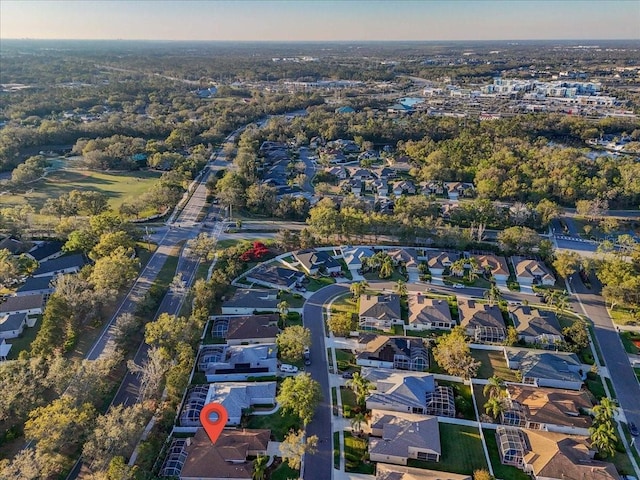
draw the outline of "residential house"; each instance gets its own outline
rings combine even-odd
[[[377,175],[369,169],[359,168],[350,168],[349,170],[350,178],[355,180],[364,181],[371,181],[377,179]]]
[[[341,264],[333,257],[329,251],[317,251],[313,249],[306,250],[299,250],[293,253],[294,258],[298,261],[308,274],[312,275],[316,275],[319,273],[339,273],[341,270]]]
[[[255,312],[268,312],[266,311],[278,312],[278,289],[237,289],[231,298],[222,302],[221,313],[224,315],[249,315]]]
[[[554,285],[556,280],[552,273],[544,263],[540,261],[531,259],[526,259],[522,257],[511,257],[514,264],[516,277],[518,282],[525,285]]]
[[[60,241],[55,240],[53,241],[48,241],[40,242],[26,254],[38,262],[45,262],[49,260],[57,258],[63,255],[62,246],[63,248],[64,243]]]
[[[411,248],[401,248],[397,249],[390,249],[385,252],[391,257],[393,261],[395,266],[403,265],[408,269],[417,269],[420,263],[418,259],[418,253],[415,249]]]
[[[245,277],[247,281],[273,288],[277,288],[287,290],[291,290],[300,285],[305,278],[305,273],[278,266],[276,263],[263,263],[250,271]]]
[[[10,351],[12,347],[12,345],[6,343],[5,339],[0,339],[0,362],[5,361],[9,358],[8,357]]]
[[[349,192],[356,196],[360,196],[364,191],[364,182],[359,179],[351,178],[346,181],[343,185],[343,189],[347,192]]]
[[[460,182],[445,182],[444,185],[448,195],[448,198],[452,200],[457,200],[462,197],[469,197],[473,195],[474,188],[473,184]]]
[[[362,335],[359,340],[360,344],[356,358],[357,365],[372,367],[418,371],[424,371],[428,369],[429,365],[429,356],[427,347],[423,339],[419,337],[389,337],[381,335]]]
[[[592,423],[591,417],[587,414],[593,406],[589,394],[584,391],[550,388],[545,388],[528,385],[508,384],[506,388],[507,397],[505,402],[506,408],[501,414],[501,424],[545,431],[574,430],[573,433],[588,434],[588,429]]]
[[[438,462],[442,453],[441,448],[438,421],[437,417],[398,413],[391,414],[373,409],[370,422],[371,432],[369,439],[369,456],[371,461],[401,465],[407,465],[408,459]]]
[[[211,403],[221,404],[226,409],[228,416],[227,426],[235,426],[240,425],[243,413],[254,405],[275,405],[276,388],[277,382],[219,382],[208,385],[198,385],[189,390],[185,398],[184,406],[180,415],[180,426],[187,427],[201,427],[200,413],[204,405]]]
[[[405,466],[393,465],[382,463],[376,463],[376,475],[375,480],[472,480],[471,476],[425,469]]]
[[[0,339],[10,339],[19,337],[27,324],[27,313],[15,313],[8,315],[0,316]],[[33,324],[35,324],[35,320],[33,320]]]
[[[561,480],[571,478],[586,480],[621,480],[613,463],[594,460],[595,451],[591,447],[590,441],[585,436],[571,436],[560,433],[546,432],[538,430],[523,430],[512,427],[498,427],[496,431],[496,438],[501,462],[506,465],[511,465],[521,469],[530,475],[536,480]]]
[[[375,172],[379,179],[384,180],[389,180],[397,177],[397,172],[394,170],[390,168],[386,167],[381,167],[383,168],[376,169]]]
[[[335,166],[333,167],[327,168],[326,167],[325,172],[332,175],[336,177],[340,180],[345,180],[347,177],[347,172],[345,168],[341,166]]]
[[[369,160],[374,161],[379,159],[379,155],[377,151],[373,150],[368,150],[364,152],[363,152],[358,155],[358,160],[360,161],[364,161]]]
[[[279,314],[273,313],[274,314],[254,315],[228,316],[217,316],[211,317],[212,323],[211,331],[214,338],[224,338],[229,345],[236,345],[262,343],[275,343],[279,330],[278,326]]]
[[[412,106],[406,105],[402,103],[397,103],[392,105],[387,108],[387,113],[398,114],[409,114],[414,112],[414,110]]]
[[[346,114],[355,113],[355,109],[353,107],[347,106],[344,106],[336,108],[334,112],[338,114]]]
[[[459,259],[459,255],[455,253],[442,252],[437,254],[429,254],[427,264],[429,268],[430,272],[433,276],[442,276],[446,268],[450,267],[452,263]]]
[[[489,274],[499,283],[506,284],[510,274],[507,262],[504,257],[491,254],[474,256],[478,262],[479,270],[477,273]]]
[[[504,341],[506,334],[506,327],[500,309],[497,305],[492,305],[481,303],[471,299],[458,299],[458,305],[460,317],[460,324],[465,330],[466,334],[476,342],[491,342],[496,343]]]
[[[369,258],[373,257],[374,253],[372,249],[365,247],[341,247],[342,255],[345,262],[350,270],[358,270],[362,268],[362,258]]]
[[[386,179],[379,179],[375,180],[371,183],[371,187],[377,198],[384,199],[388,198],[389,192],[389,187],[388,183]]]
[[[373,409],[427,415],[455,417],[455,402],[452,388],[448,386],[438,386],[433,376],[428,373],[404,371],[401,372],[389,369],[362,367],[361,375],[372,383],[376,387],[366,399],[366,409]]]
[[[448,302],[442,299],[432,299],[418,293],[408,295],[409,318],[406,329],[411,330],[451,329],[456,325],[456,321],[452,317]]]
[[[580,390],[589,367],[582,364],[574,353],[562,352],[553,352],[511,347],[504,347],[504,354],[509,368],[519,370],[522,377],[522,383],[534,385],[540,387],[563,388],[574,390]]]
[[[27,296],[13,296],[7,297],[3,303],[0,303],[0,316],[16,314],[38,315],[43,313],[44,303],[44,299],[43,295],[31,295]]]
[[[445,188],[443,182],[439,181],[424,181],[420,182],[421,192],[424,195],[429,196],[433,195],[438,196],[443,196],[445,192]]]
[[[51,259],[41,263],[40,265],[33,273],[33,278],[56,276],[62,274],[67,274],[76,273],[84,266],[88,263],[84,255],[80,254],[75,254]]]
[[[201,348],[198,359],[198,370],[204,372],[208,382],[225,381],[245,381],[252,377],[258,377],[271,376],[277,374],[277,348],[275,344],[233,345],[206,345]]]
[[[526,305],[509,306],[509,315],[513,322],[519,338],[527,343],[551,347],[564,340],[560,324],[556,316],[553,312],[540,310]]]
[[[390,331],[393,324],[403,324],[401,317],[400,296],[395,294],[377,295],[373,295],[365,294],[360,297],[359,316],[359,327],[364,330],[373,330]]]
[[[14,296],[43,295],[47,299],[55,290],[53,283],[56,277],[48,276],[46,277],[29,277],[22,286],[17,289]]]
[[[248,429],[234,430],[224,430],[214,444],[203,429],[198,429],[194,437],[183,439],[174,439],[161,470],[162,477],[177,477],[181,480],[220,480],[224,479],[243,480],[253,480],[253,461],[248,458],[267,454],[267,449],[271,432],[270,430],[253,430]]]
[[[0,250],[7,250],[13,255],[19,255],[24,252],[28,250],[29,246],[28,244],[20,240],[13,238],[9,236],[0,240]]]
[[[410,181],[407,180],[396,183],[393,188],[393,195],[400,196],[404,194],[410,194],[412,195],[416,193],[415,185]]]

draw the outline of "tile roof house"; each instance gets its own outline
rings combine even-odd
[[[256,311],[268,311],[279,312],[278,306],[279,301],[277,297],[278,293],[278,289],[241,289],[236,290],[231,298],[222,302],[221,313],[224,315],[242,314],[249,315]]]
[[[370,422],[371,432],[369,439],[369,455],[371,461],[403,465],[407,465],[408,459],[438,462],[442,452],[441,448],[438,421],[437,417],[398,413],[391,414],[373,409]]]
[[[271,382],[219,382],[208,385],[199,385],[189,391],[185,399],[185,403],[180,416],[180,426],[187,427],[201,427],[200,413],[204,405],[211,403],[217,403],[224,406],[228,414],[227,426],[235,426],[240,425],[243,412],[255,405],[275,405],[276,381]],[[199,387],[204,387],[207,391],[203,398],[203,388]]]
[[[506,408],[501,414],[501,423],[505,425],[548,431],[570,430],[574,433],[588,435],[588,429],[592,423],[592,419],[586,412],[590,411],[593,406],[589,394],[583,391],[577,391],[564,389],[544,388],[529,385],[507,384]]]
[[[22,333],[27,324],[27,317],[26,313],[15,313],[8,315],[0,316],[0,339],[10,339],[19,337]],[[32,321],[35,325],[35,320]]]
[[[407,180],[396,183],[393,187],[393,191],[394,195],[399,196],[406,194],[415,194],[416,190],[415,185],[410,181]]]
[[[458,299],[458,303],[460,318],[460,324],[465,330],[467,335],[471,337],[475,342],[503,342],[506,334],[506,327],[500,310],[498,306],[481,303],[471,299]]]
[[[307,250],[299,250],[293,253],[294,257],[307,272],[312,275],[316,275],[322,271],[325,273],[337,273],[341,271],[341,264],[327,251],[317,251],[313,249],[309,249]]]
[[[415,330],[451,329],[456,325],[456,321],[452,317],[448,302],[442,299],[432,299],[418,293],[408,295],[408,305],[409,311],[408,324],[405,329]]]
[[[281,267],[274,263],[264,263],[251,270],[245,277],[247,281],[263,285],[267,287],[291,290],[301,283],[305,278],[305,274],[302,272]]]
[[[232,345],[216,344],[206,345],[201,348],[198,358],[198,370],[204,372],[208,382],[223,381],[245,381],[252,377],[274,376],[277,372],[277,348],[275,344]]]
[[[40,277],[55,276],[61,274],[77,273],[80,269],[88,263],[84,255],[80,254],[74,254],[48,260],[46,262],[42,262],[38,268],[34,271],[32,276],[35,278]]]
[[[55,291],[53,284],[55,277],[48,276],[46,277],[29,277],[22,286],[17,289],[15,295],[19,296],[36,295],[40,294],[46,296],[48,296]]]
[[[279,330],[278,326],[279,314],[273,314],[227,317],[227,330],[224,337],[229,345],[233,345],[263,343],[275,343]]]
[[[594,452],[587,437],[581,436],[571,436],[560,433],[546,432],[538,430],[523,430],[513,427],[497,427],[496,436],[500,458],[503,464],[515,466],[529,474],[536,480],[558,480],[569,479],[592,480],[621,480],[613,463],[594,460]]]
[[[365,247],[342,247],[342,254],[343,258],[347,265],[349,269],[358,269],[362,268],[362,258],[369,258],[373,257],[374,253],[372,249]]]
[[[556,280],[549,269],[543,262],[537,260],[527,259],[520,257],[511,257],[514,264],[516,277],[518,282],[527,285],[537,284],[548,285],[554,285]]]
[[[397,249],[389,249],[386,253],[392,258],[393,262],[397,265],[404,265],[408,269],[413,268],[417,269],[420,263],[418,259],[418,253],[415,249],[409,248],[399,248]]]
[[[379,335],[366,335],[361,337],[365,342],[362,347],[356,355],[356,364],[361,366],[398,369],[416,371],[424,371],[428,369],[429,365],[429,358],[427,346],[422,338],[418,337],[390,337]]]
[[[455,253],[443,252],[439,252],[441,253],[433,254],[430,253],[427,263],[431,274],[435,276],[441,276],[444,272],[446,268],[451,266],[451,264],[459,259],[459,255]]]
[[[367,330],[371,330],[375,329],[383,331],[390,331],[393,324],[403,324],[401,317],[400,296],[395,294],[377,295],[371,295],[365,294],[360,297],[359,316],[359,325],[361,329]]]
[[[23,313],[30,315],[37,315],[43,313],[44,303],[44,299],[43,295],[30,295],[28,296],[11,296],[6,298],[6,302],[0,303],[0,316]]]
[[[367,409],[375,409],[416,414],[455,417],[455,405],[452,387],[437,385],[433,376],[429,373],[400,371],[387,369],[363,367],[361,375],[375,385],[375,390],[367,397],[366,402]]]
[[[509,306],[509,315],[513,322],[518,333],[518,337],[527,343],[545,346],[552,346],[557,343],[564,341],[564,337],[557,316],[552,312],[541,310],[525,305]]]
[[[485,273],[489,274],[498,282],[506,282],[510,274],[507,262],[504,257],[491,254],[479,255],[475,256],[478,262],[481,272],[476,273]]]
[[[404,466],[393,465],[381,463],[376,463],[376,475],[375,480],[472,480],[471,476],[433,470]]]
[[[509,368],[520,370],[522,377],[522,383],[534,385],[540,387],[563,388],[574,390],[580,390],[589,367],[582,364],[574,353],[545,351],[511,347],[504,347],[504,353]]]
[[[253,476],[253,461],[247,458],[266,454],[270,436],[270,430],[224,430],[214,445],[202,428],[197,430],[196,435],[191,438],[174,440],[168,457],[162,470],[163,476],[179,476],[180,480],[217,480],[221,479],[252,480]]]

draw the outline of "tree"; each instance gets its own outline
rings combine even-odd
[[[351,332],[356,330],[358,324],[357,319],[349,312],[339,311],[341,312],[332,312],[327,321],[328,329],[336,336],[347,337]]]
[[[408,288],[406,282],[400,279],[396,282],[394,289],[401,296],[406,296],[408,293]]]
[[[264,480],[265,478],[267,467],[269,460],[269,456],[263,455],[258,455],[254,461],[253,466],[253,480]]]
[[[493,397],[488,400],[484,405],[486,413],[493,417],[496,421],[505,408],[505,405],[503,399]]]
[[[159,394],[163,379],[170,366],[170,360],[167,356],[165,351],[157,347],[151,347],[148,352],[146,360],[140,365],[136,364],[132,359],[127,362],[127,366],[131,373],[139,375],[140,383],[138,391],[138,400],[143,401],[153,399]]]
[[[136,278],[139,265],[139,260],[136,258],[131,258],[123,247],[119,247],[109,255],[98,259],[95,264],[89,278],[97,290],[112,290],[117,291],[123,288]]]
[[[574,251],[565,250],[563,251],[556,252],[554,261],[553,262],[553,266],[558,273],[564,278],[568,278],[578,270],[581,264],[581,258],[579,254]]]
[[[182,316],[178,317],[169,314],[165,312],[158,316],[156,320],[145,325],[145,342],[149,345],[165,349],[169,356],[173,356],[179,343],[193,344],[199,337],[204,325],[201,325],[201,320],[193,316],[187,318]]]
[[[303,430],[291,431],[280,445],[279,449],[282,457],[292,469],[300,469],[302,457],[306,454],[312,454],[316,453],[318,440],[317,436],[312,436],[305,439],[305,434]]]
[[[191,256],[201,261],[211,261],[214,257],[216,244],[217,242],[216,238],[204,232],[200,232],[195,238],[188,241],[187,244],[187,249],[190,255]]]
[[[480,362],[474,360],[470,353],[470,349],[466,341],[464,329],[459,326],[455,326],[449,334],[442,335],[436,342],[437,344],[433,351],[434,357],[437,363],[446,371],[451,375],[458,376],[465,378],[470,378],[475,376]]]
[[[357,404],[361,407],[365,406],[366,399],[371,389],[374,387],[372,383],[358,372],[353,373],[353,378],[347,381],[347,386],[352,389],[356,398]]]
[[[302,373],[293,377],[287,377],[282,383],[279,394],[276,399],[285,412],[290,412],[298,416],[302,421],[305,426],[312,420],[316,408],[322,397],[319,384],[307,373]]]
[[[540,244],[540,238],[536,231],[526,227],[519,226],[515,226],[506,229],[500,232],[497,237],[500,248],[507,253],[512,254],[531,254]]]
[[[283,327],[286,327],[287,317],[289,310],[290,306],[289,304],[285,299],[277,304],[277,307],[280,314],[281,324],[282,322]]]
[[[592,411],[594,415],[593,423],[589,430],[591,439],[593,443],[598,449],[600,453],[603,457],[615,455],[615,448],[618,440],[615,430],[615,422],[614,418],[617,412],[617,408],[611,399],[605,397],[601,400],[600,404],[595,406]]]
[[[492,306],[496,303],[499,302],[502,297],[502,293],[495,283],[492,283],[489,289],[484,292],[483,296],[489,301],[489,305]]]
[[[481,470],[475,470],[473,473],[473,480],[494,480],[495,477],[494,477],[490,474],[488,470],[484,469],[479,469]]]
[[[121,405],[111,407],[104,415],[99,415],[95,422],[95,427],[84,445],[82,453],[83,457],[91,466],[93,470],[103,470],[108,467],[112,458],[119,456],[126,457],[131,454],[145,427],[147,413],[142,404],[137,403],[129,407]]]
[[[506,337],[504,341],[504,345],[509,346],[514,346],[518,343],[519,339],[519,335],[517,330],[516,329],[513,325],[511,325],[507,327]]]
[[[535,211],[541,226],[548,226],[551,221],[559,216],[563,212],[560,206],[554,202],[545,198],[540,200],[535,208]]]
[[[483,394],[489,398],[504,398],[506,394],[506,386],[503,379],[495,375],[488,379],[488,383],[483,387]]]
[[[89,255],[94,260],[112,255],[115,251],[122,251],[126,256],[131,257],[134,253],[135,242],[127,232],[120,230],[115,232],[104,232],[99,238],[99,242],[94,246]]]
[[[55,467],[51,461],[51,456],[42,452],[35,448],[24,448],[15,455],[11,461],[8,460],[0,461],[0,479],[5,480],[39,480],[46,478],[55,473]]]
[[[359,281],[351,283],[350,287],[350,291],[352,294],[354,298],[359,298],[365,292],[368,285],[368,284],[365,279],[364,281]]]
[[[361,428],[363,423],[365,423],[366,419],[364,413],[358,412],[360,413],[357,413],[351,418],[350,423],[353,431],[360,432],[362,428]]]
[[[580,216],[586,217],[590,221],[594,221],[599,218],[604,216],[608,210],[608,201],[600,198],[597,198],[593,200],[580,200],[576,201],[576,214]]]
[[[393,265],[393,261],[390,256],[386,255],[383,259],[380,265],[378,277],[382,279],[389,278],[393,275],[394,268]]]
[[[89,403],[84,403],[78,406],[74,405],[73,399],[68,396],[62,396],[49,404],[35,409],[29,414],[29,418],[25,424],[25,438],[36,441],[39,451],[51,454],[67,454],[71,453],[84,442],[96,415],[94,407]]]
[[[463,258],[462,258],[453,262],[449,268],[451,275],[458,277],[462,277],[464,275],[466,267],[467,260]]]
[[[295,362],[301,360],[303,356],[305,348],[311,347],[311,333],[309,329],[298,325],[294,325],[286,328],[278,335],[276,341],[281,358],[287,361]]]

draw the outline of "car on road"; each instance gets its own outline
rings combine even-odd
[[[305,366],[307,366],[311,365],[310,352],[309,347],[305,347],[305,349],[303,355],[304,362]]]
[[[453,284],[452,288],[458,289],[462,289],[466,287],[465,286],[461,284],[455,283],[457,284]]]
[[[640,434],[640,432],[635,424],[636,423],[630,422],[628,424],[628,428],[631,435],[635,437],[639,436]]]
[[[281,364],[280,367],[280,371],[284,373],[297,373],[298,371],[298,367],[288,364]]]

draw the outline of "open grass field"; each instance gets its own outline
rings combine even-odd
[[[502,352],[472,349],[471,353],[474,359],[481,362],[478,372],[477,377],[483,379],[487,379],[495,375],[496,375],[506,381],[516,381],[515,371],[508,368],[506,361]]]
[[[472,475],[475,470],[487,468],[485,457],[483,450],[479,432],[477,428],[444,423],[439,424],[442,454],[440,462],[429,462],[409,459],[408,465],[415,467],[441,471]],[[505,479],[513,477],[502,477]]]
[[[30,185],[28,192],[14,195],[1,195],[2,205],[9,207],[29,204],[38,212],[48,198],[57,198],[74,190],[91,191],[97,191],[109,197],[109,205],[116,211],[122,203],[140,196],[150,188],[160,176],[160,172],[144,171],[110,173],[84,170],[59,170],[50,173],[43,179]]]

